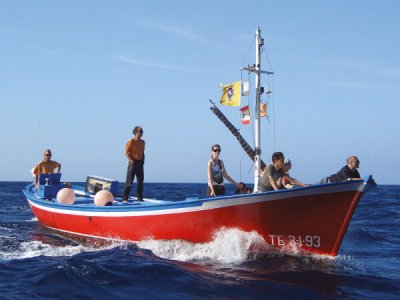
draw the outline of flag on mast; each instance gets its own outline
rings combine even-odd
[[[260,117],[266,117],[267,115],[267,104],[265,103],[260,103]]]
[[[223,88],[223,92],[220,101],[221,104],[227,106],[240,106],[241,96],[241,81],[238,81],[231,84],[225,85]]]
[[[245,106],[240,109],[241,111],[242,116],[241,117],[242,124],[246,125],[249,124],[250,124],[250,112],[248,104],[247,106]]]
[[[245,82],[243,82],[242,85],[242,96],[248,96],[249,94],[249,82],[247,81]]]

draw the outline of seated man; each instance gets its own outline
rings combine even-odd
[[[324,178],[320,181],[321,184],[333,182],[338,182],[348,180],[358,180],[362,179],[357,169],[358,168],[360,163],[359,159],[355,156],[351,156],[347,158],[347,165],[340,169],[337,173]]]
[[[285,175],[282,169],[284,164],[284,156],[282,152],[275,152],[272,156],[272,164],[265,167],[261,174],[261,178],[258,186],[258,190],[263,192],[265,191],[278,190],[282,188],[282,180]]]
[[[39,183],[39,178],[40,174],[44,174],[59,173],[61,169],[61,164],[55,161],[52,161],[51,158],[52,154],[50,149],[46,149],[44,152],[44,156],[43,160],[36,164],[32,171],[32,174],[33,172],[35,178],[34,183],[35,183],[35,187],[36,189]],[[57,169],[57,172],[54,171]]]

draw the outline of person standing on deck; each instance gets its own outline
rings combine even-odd
[[[145,142],[146,141],[142,140],[143,130],[141,126],[135,126],[133,130],[134,137],[128,141],[125,147],[125,154],[128,160],[128,165],[126,178],[126,182],[122,199],[125,203],[128,199],[135,176],[136,176],[137,180],[137,192],[136,196],[138,201],[143,201],[143,188],[144,176]]]
[[[224,178],[232,184],[236,186],[237,189],[242,190],[244,186],[242,183],[238,183],[231,178],[228,174],[225,168],[223,161],[219,159],[219,154],[220,156],[221,149],[220,145],[216,144],[211,147],[212,152],[210,160],[208,162],[207,172],[208,176],[208,184],[207,195],[210,196],[225,195]]]

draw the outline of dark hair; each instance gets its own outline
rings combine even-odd
[[[219,144],[215,144],[211,146],[211,150],[212,152],[214,148],[217,148],[221,150],[221,148]],[[211,153],[211,159],[213,157]]]
[[[282,152],[274,152],[272,156],[272,162],[279,161],[277,160],[284,159],[284,156]]]
[[[139,130],[140,128],[141,130],[141,126],[135,126],[132,132],[134,134],[136,134]]]
[[[217,147],[220,149],[221,149],[220,145],[219,144],[215,144],[211,146],[211,150],[212,150]]]
[[[242,194],[247,193],[247,188],[245,184],[246,183],[240,182],[238,183],[241,184],[242,184],[242,188],[236,188],[235,193],[236,194]]]

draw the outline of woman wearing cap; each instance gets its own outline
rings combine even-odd
[[[236,188],[241,189],[243,188],[243,185],[236,182],[227,174],[223,161],[219,159],[219,154],[220,156],[221,149],[220,145],[216,144],[211,147],[212,152],[210,160],[208,162],[208,184],[207,195],[210,196],[224,195],[225,193],[224,182],[223,184],[224,178],[232,184],[236,186]]]
[[[285,159],[284,162],[282,169],[285,174],[285,175],[282,180],[282,185],[286,188],[292,188],[302,186],[308,186],[308,184],[305,184],[291,177],[290,178],[289,171],[291,168],[292,164],[290,159]]]

